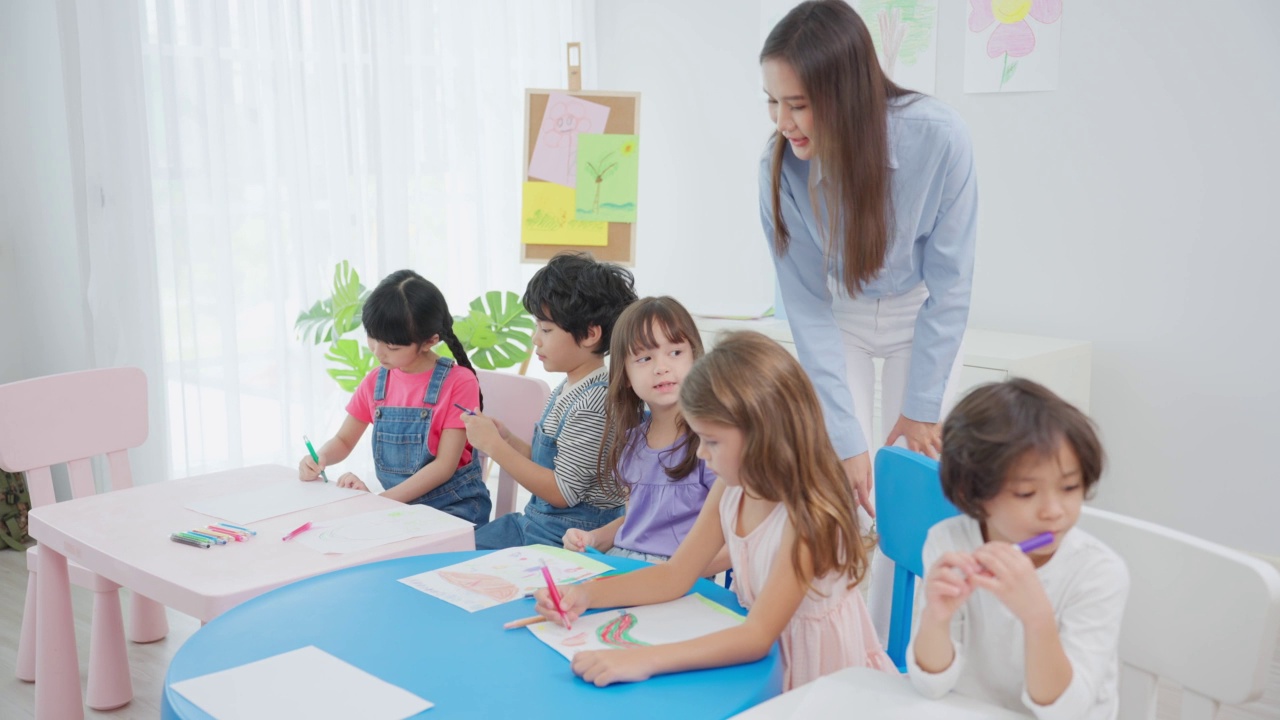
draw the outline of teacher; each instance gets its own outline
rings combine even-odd
[[[977,217],[977,186],[969,132],[957,112],[935,99],[897,86],[882,73],[867,25],[844,0],[815,0],[794,7],[769,34],[760,57],[770,116],[777,127],[760,161],[761,221],[771,245],[782,298],[800,359],[818,391],[830,436],[863,509],[874,517],[870,447],[899,443],[936,458],[941,445],[940,420],[959,371],[960,350],[969,311]],[[891,564],[877,552],[871,567],[870,611],[881,639],[887,638],[892,584]],[[872,358],[883,358],[881,405],[884,437],[871,437],[875,374]]]

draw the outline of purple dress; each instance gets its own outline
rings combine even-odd
[[[716,478],[700,458],[691,473],[684,478],[672,479],[666,475],[665,466],[675,466],[682,458],[681,451],[672,452],[679,442],[671,447],[660,449],[649,449],[645,435],[648,428],[646,424],[632,432],[621,466],[621,479],[630,489],[624,521],[614,540],[615,547],[640,553],[670,557],[688,533],[697,517]]]

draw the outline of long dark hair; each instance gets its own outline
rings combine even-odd
[[[628,306],[616,320],[612,336],[609,386],[606,404],[606,433],[602,441],[599,471],[601,477],[613,476],[622,487],[629,487],[622,480],[621,465],[634,431],[644,424],[644,402],[637,396],[626,374],[627,359],[633,354],[657,348],[659,333],[671,343],[688,342],[695,361],[703,356],[701,336],[690,314],[679,302],[668,296],[643,298]],[[669,454],[680,460],[671,466],[663,461],[664,472],[672,481],[688,477],[697,466],[698,437],[690,429],[681,414],[677,413],[676,420],[678,439]]]
[[[822,194],[827,210],[826,258],[840,261],[842,283],[852,297],[884,267],[892,227],[887,114],[888,100],[913,93],[889,81],[881,69],[870,34],[861,17],[843,0],[811,0],[794,7],[771,31],[760,54],[760,61],[781,60],[791,66],[803,85],[812,111],[817,141],[813,146],[824,177]],[[780,256],[786,252],[791,238],[781,211],[781,169],[788,142],[775,131],[772,161],[772,209],[775,252]],[[820,217],[816,193],[813,197],[815,217]]]
[[[363,305],[361,321],[369,338],[377,341],[400,346],[420,346],[430,342],[436,334],[448,347],[459,365],[475,372],[462,344],[453,331],[453,319],[443,295],[435,285],[414,271],[403,269],[392,273],[383,279],[371,293]],[[483,397],[481,393],[480,402],[483,409]]]

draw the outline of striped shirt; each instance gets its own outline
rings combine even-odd
[[[563,384],[543,423],[544,433],[553,433],[564,417],[565,421],[557,441],[558,452],[553,466],[557,485],[568,507],[583,503],[603,509],[611,509],[625,504],[625,493],[612,480],[606,485],[599,480],[598,469],[602,439],[605,434],[605,404],[607,396],[608,368],[603,366],[571,386]],[[589,387],[600,380],[606,383],[594,387]]]

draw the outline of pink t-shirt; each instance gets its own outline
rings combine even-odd
[[[380,368],[376,368],[363,379],[345,409],[354,418],[368,424],[373,423],[373,412],[376,407],[425,407],[424,399],[435,367],[427,372],[409,374],[397,369],[389,370],[383,401],[375,403],[373,399]],[[462,412],[452,404],[457,402],[464,407],[476,409],[479,405],[479,386],[475,372],[455,364],[446,376],[439,391],[428,436],[428,449],[433,456],[437,454],[441,435],[444,429],[466,429],[461,418]],[[468,442],[465,446],[459,462],[459,468],[471,462],[472,448]]]

